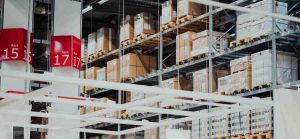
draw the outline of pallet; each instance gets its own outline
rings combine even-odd
[[[170,22],[160,27],[160,31],[163,31],[173,27],[177,25],[176,24],[175,22]]]
[[[104,55],[108,53],[110,51],[103,50],[101,50],[96,53],[97,57],[99,57]]]
[[[270,139],[274,136],[273,135],[272,131],[266,131],[268,132],[264,132],[254,133],[250,135],[250,139]]]
[[[140,34],[134,37],[133,42],[135,42],[145,39],[151,35],[153,34],[147,34],[143,33],[141,34]]]
[[[94,54],[90,54],[87,59],[90,60],[91,60],[95,59],[95,55]]]
[[[135,80],[136,77],[129,77],[125,78],[121,78],[121,82],[129,82]]]
[[[272,85],[270,84],[263,84],[261,85],[260,85],[252,87],[252,90],[258,90],[264,88],[268,88]]]
[[[235,135],[230,138],[231,139],[250,139],[250,134],[247,134],[243,135]]]
[[[244,38],[240,39],[230,42],[229,48],[234,48],[245,44],[249,43],[253,41],[253,39],[249,37]]]
[[[122,41],[120,46],[123,47],[130,45],[133,43],[133,40],[124,40],[126,41]]]
[[[240,90],[235,90],[230,93],[232,95],[241,94],[242,93],[249,92],[251,90],[249,89],[238,89]]]
[[[191,57],[195,60],[205,58],[208,56],[207,53],[203,53],[196,56]]]
[[[97,91],[97,88],[93,88],[91,89],[83,91],[86,93],[84,94],[89,94],[93,93]]]
[[[230,137],[218,137],[216,138],[211,138],[214,139],[230,139]]]
[[[179,28],[179,33],[182,33],[188,31],[192,31],[199,30],[199,28],[204,27],[206,27],[209,21],[208,18],[203,18],[201,19],[196,21],[192,23],[187,24]],[[176,22],[177,25],[186,23],[190,21],[196,17],[197,16],[189,15],[184,15],[186,16],[179,17]],[[218,22],[218,18],[213,18],[214,20],[213,22],[214,24]]]

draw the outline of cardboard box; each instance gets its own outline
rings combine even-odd
[[[81,79],[85,79],[86,77],[86,71],[85,70],[81,70],[80,73],[80,77]],[[85,89],[85,86],[80,86],[80,93],[84,93]]]
[[[168,0],[162,4],[162,9],[161,24],[162,25],[168,24],[170,22],[176,22],[177,16],[177,8],[174,2],[172,1],[174,0]]]
[[[191,57],[192,43],[192,35],[196,33],[189,31],[187,32],[186,32],[176,36],[176,63],[178,63]]]
[[[211,118],[211,138],[226,137],[230,136],[230,130],[229,123],[230,125],[229,120],[230,118],[229,114],[224,115],[216,116],[215,116]],[[228,109],[225,107],[215,107],[217,108],[212,108],[210,112],[222,111],[223,110]]]
[[[97,80],[102,81],[106,81],[107,79],[107,69],[108,68],[104,67],[97,70]]]
[[[251,132],[251,121],[250,117],[251,113],[250,110],[245,110],[247,111],[243,111],[234,113],[230,113],[230,123],[231,135],[235,135],[246,134]],[[237,104],[236,106],[238,106]]]
[[[106,52],[117,49],[118,47],[118,46],[116,42],[116,35],[115,31],[111,28],[108,28],[104,27],[99,29],[98,28],[97,35],[97,50],[95,51],[104,51]]]
[[[134,36],[137,36],[143,34],[155,34],[155,33],[157,29],[156,30],[157,21],[154,16],[150,13],[143,12],[139,14],[134,17]]]
[[[246,56],[241,58],[235,59],[230,61],[230,70],[231,74],[241,71],[249,69],[251,69],[251,56]]]
[[[134,36],[134,17],[130,15],[128,15],[122,20],[120,28],[120,42],[122,42],[128,40],[132,40]]]
[[[158,128],[153,128],[155,129],[150,129],[143,131],[145,132],[144,135],[144,139],[159,139],[158,135],[159,131]]]
[[[97,79],[97,69],[98,71],[99,67],[90,67],[92,68],[88,68],[86,71],[86,79],[95,80]],[[85,90],[88,91],[95,88],[96,87],[91,87],[87,86],[86,85]]]
[[[179,77],[181,78],[173,78],[162,81],[162,87],[164,88],[168,88],[178,90],[183,90],[192,91],[193,89],[193,84],[191,79],[187,79],[183,78]]]
[[[178,18],[180,18],[187,15],[198,16],[199,16],[206,13],[207,9],[206,11],[206,6],[201,4],[192,2],[189,0],[178,0],[177,7],[177,14]]]
[[[119,69],[120,71],[119,66],[119,59],[113,59],[115,60],[108,61],[107,64],[107,81],[114,82],[119,82]]]
[[[87,55],[90,55],[96,53],[97,46],[96,41],[96,33],[95,32],[90,34],[89,33],[88,38],[87,51]]]
[[[207,67],[206,69],[200,70],[193,73],[193,91],[205,93],[208,93],[209,91],[209,71]],[[212,92],[216,92],[217,90],[217,82],[218,78],[223,77],[227,75],[228,75],[228,71],[224,70],[213,70],[212,87]]]
[[[209,51],[209,45],[210,47],[209,38],[209,31],[207,30],[200,32],[192,35],[192,40],[193,40],[191,56],[194,57],[194,56],[198,56],[203,54],[207,54]],[[225,34],[221,32],[219,32],[213,31],[212,38],[213,42],[212,40],[213,47],[211,50],[213,53],[220,52],[224,51],[228,46],[228,44],[229,34]]]

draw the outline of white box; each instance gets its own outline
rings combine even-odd
[[[87,48],[88,50],[87,54],[90,55],[96,53],[96,46],[97,48],[96,41],[96,33],[95,32],[88,35],[88,44]]]

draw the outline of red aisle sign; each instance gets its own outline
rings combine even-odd
[[[26,55],[27,47],[27,30],[26,30],[22,28],[12,28],[8,29],[0,29],[0,62],[3,61],[16,61],[20,60],[26,62],[26,58],[27,54]],[[31,64],[32,64],[32,60],[33,40],[33,35],[31,34],[30,50],[29,55],[30,53],[29,62]]]
[[[76,37],[72,36],[53,36],[51,37],[50,56],[50,66],[53,67],[73,67],[79,70],[81,69],[81,40]]]

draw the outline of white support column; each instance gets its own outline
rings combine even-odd
[[[80,27],[81,19],[81,2],[68,0],[54,0],[54,29],[53,36],[73,36],[81,39],[81,25]],[[61,48],[57,45],[55,45],[58,49],[55,51],[61,51],[62,55],[66,54],[64,51],[65,47],[72,47],[67,54],[69,56],[68,60],[64,58],[63,61],[59,60],[61,66],[56,66],[52,68],[52,72],[56,75],[61,76],[79,78],[79,70],[67,64],[64,64],[64,59],[73,64],[74,61],[73,56],[73,46],[70,46],[61,45]],[[53,103],[49,109],[49,113],[56,113],[77,115],[79,116],[78,106],[74,105],[62,104],[57,103]],[[60,130],[48,130],[48,139],[79,139],[79,132]],[[53,92],[54,95],[63,96],[79,96],[79,89],[78,85],[70,84],[64,84],[64,88],[58,91]],[[79,124],[71,120],[61,119],[49,118],[49,125],[53,126],[58,125],[72,126]],[[52,54],[51,52],[50,57],[55,57],[53,52]],[[72,45],[73,41],[71,41],[70,45]],[[54,47],[52,44],[51,47]],[[59,49],[63,49],[64,50],[59,50]],[[65,58],[67,57],[60,57]]]
[[[274,108],[274,138],[277,139],[296,139],[300,138],[300,132],[299,134],[300,129],[299,124],[300,126],[300,121],[299,117],[300,113],[300,95],[297,90],[285,89],[276,89],[274,92],[274,99],[275,103]]]
[[[4,0],[3,29],[12,28],[22,28],[27,30],[32,31],[32,5],[32,1],[30,0],[22,1],[24,0]],[[29,92],[29,83],[26,83],[26,80],[7,77],[1,77],[1,81],[0,88],[6,91],[10,91]],[[1,69],[9,71],[13,71],[26,72],[26,62],[18,60],[12,61],[1,61]],[[15,122],[19,122],[26,123],[30,124],[31,118],[30,116],[18,116],[6,114],[1,114],[0,119],[4,121],[10,120],[14,120]],[[14,132],[13,131],[13,126],[5,125],[1,125],[0,121],[0,138],[7,139],[13,139]],[[26,102],[21,102],[10,106],[10,109],[15,110],[31,111],[31,104],[30,106],[27,100]],[[24,128],[24,139],[29,139],[30,129]],[[18,49],[24,46],[17,46]],[[6,46],[0,45],[1,48]],[[26,45],[28,44],[23,44]],[[7,92],[2,92],[5,93]]]

